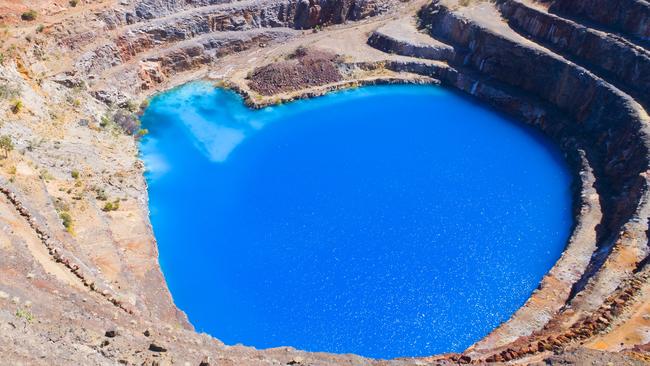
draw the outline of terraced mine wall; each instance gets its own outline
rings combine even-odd
[[[568,0],[556,0],[551,4],[550,11],[565,15],[579,18],[587,20],[633,36],[645,42],[650,42],[650,25],[647,20],[650,19],[650,13],[647,2],[643,0],[622,0],[618,1],[600,0],[584,0],[580,1]]]
[[[479,72],[491,79],[523,91],[522,96],[529,94],[547,103],[571,120],[556,126],[558,121],[552,118],[546,121],[535,123],[556,139],[561,136],[575,140],[587,151],[588,157],[594,168],[604,211],[604,219],[600,228],[599,242],[610,242],[617,234],[623,224],[635,214],[646,185],[645,179],[639,175],[648,169],[648,147],[647,132],[640,106],[636,102],[584,68],[532,47],[524,47],[520,44],[471,22],[467,22],[456,14],[434,3],[421,12],[422,21],[436,37],[454,45],[457,54],[453,64]]]
[[[632,95],[647,108],[650,104],[650,52],[622,38],[603,33],[589,28],[569,20],[526,6],[519,2],[510,0],[498,0],[500,11],[507,20],[512,28],[527,36],[531,36],[538,42],[571,60],[588,65],[590,69],[596,70],[618,88]],[[574,4],[583,2],[570,2]]]
[[[198,68],[211,63],[225,55],[271,44],[283,42],[300,35],[303,29],[316,29],[323,26],[372,17],[383,13],[396,6],[397,0],[315,0],[223,1],[205,0],[196,2],[152,0],[140,0],[131,7],[105,11],[98,16],[112,36],[77,57],[75,66],[80,78],[104,79],[104,73],[115,73],[123,64],[125,69],[120,72],[133,72],[133,64],[139,60],[139,69],[129,92],[133,94],[148,90],[165,81],[169,75]],[[94,94],[96,98],[109,104],[123,105],[128,98],[119,91],[109,88],[97,88]],[[63,38],[60,42],[64,48],[89,42],[84,34]]]
[[[638,290],[629,288],[628,279],[638,284],[643,282],[648,271],[648,170],[650,145],[648,139],[648,116],[645,109],[650,88],[648,51],[640,46],[628,35],[623,36],[605,32],[543,10],[524,1],[500,0],[478,9],[454,6],[452,1],[439,0],[419,11],[420,27],[433,38],[429,45],[403,39],[399,33],[380,29],[371,34],[368,44],[387,53],[395,53],[420,59],[387,62],[386,66],[392,70],[416,73],[436,78],[443,84],[462,91],[516,118],[539,128],[558,143],[566,153],[567,160],[580,175],[583,186],[575,196],[577,223],[564,255],[543,281],[535,294],[512,318],[470,349],[467,354],[488,361],[508,361],[541,351],[560,348],[576,339],[584,339],[604,330],[611,322],[612,299],[616,299],[616,314],[620,314]],[[592,196],[598,196],[598,202],[588,202]],[[598,195],[588,192],[593,185]],[[625,293],[622,299],[613,293]],[[568,266],[565,261],[577,260]],[[593,314],[607,315],[593,318]],[[559,287],[558,281],[567,281]]]

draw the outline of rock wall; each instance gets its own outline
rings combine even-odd
[[[635,212],[641,196],[641,188],[646,182],[638,175],[645,171],[648,165],[648,148],[645,121],[647,117],[640,112],[642,108],[628,96],[585,69],[559,57],[534,47],[525,47],[513,40],[495,33],[474,23],[468,22],[457,14],[434,3],[422,12],[422,20],[436,37],[455,45],[458,51],[455,63],[478,71],[493,79],[544,100],[573,121],[564,126],[543,128],[556,134],[561,133],[579,140],[586,146],[589,157],[594,164],[599,192],[602,196],[605,215],[600,237],[602,239],[618,234],[619,229]]]
[[[455,54],[453,48],[448,46],[444,47],[429,45],[415,44],[411,42],[406,42],[400,39],[395,38],[385,33],[374,31],[368,40],[368,44],[385,52],[393,52],[402,55],[428,59],[435,60],[452,60]]]
[[[104,18],[109,28],[115,28],[127,24],[131,24],[169,17],[179,13],[191,14],[195,10],[220,9],[214,5],[228,5],[253,9],[260,6],[267,7],[277,5],[276,9],[266,14],[264,18],[268,17],[269,22],[284,23],[291,27],[298,29],[310,29],[317,25],[338,24],[349,20],[353,21],[377,15],[385,11],[393,5],[393,1],[377,0],[313,0],[267,1],[261,2],[257,1],[209,0],[202,0],[189,2],[181,0],[141,0],[130,10],[109,11],[104,14]],[[222,10],[220,14],[226,14]]]
[[[558,13],[585,19],[621,32],[629,34],[634,36],[645,42],[650,42],[650,10],[646,1],[642,0],[620,0],[616,1],[600,0],[583,0],[579,1],[571,0],[557,0],[552,3],[550,10]]]
[[[295,36],[295,32],[281,29],[275,30],[260,29],[248,32],[232,32],[224,34],[217,34],[174,47],[158,55],[144,58],[145,65],[152,63],[156,66],[152,69],[146,68],[142,70],[149,75],[141,79],[147,80],[153,79],[150,84],[145,83],[142,89],[147,89],[162,82],[169,75],[193,69],[212,62],[216,59],[225,55],[243,51],[255,46],[264,45],[268,43],[285,41]]]
[[[133,5],[102,12],[98,15],[106,28],[108,37],[96,41],[76,59],[75,69],[85,78],[104,79],[103,74],[109,74],[115,80],[114,70],[121,68],[119,84],[127,84],[119,90],[108,90],[111,86],[104,86],[95,93],[101,100],[116,104],[124,103],[128,98],[127,94],[136,94],[168,79],[174,74],[196,69],[214,62],[225,55],[255,47],[264,47],[270,44],[283,42],[300,34],[300,30],[313,28],[376,16],[394,8],[398,0],[314,0],[218,1],[208,0],[195,2],[155,0],[142,0]],[[73,40],[84,37],[66,35],[63,42],[70,45]],[[130,82],[122,81],[128,77]],[[133,66],[139,62],[138,68]]]
[[[631,92],[644,106],[650,106],[650,94],[646,91],[650,90],[650,52],[623,39],[599,32],[567,19],[561,18],[527,6],[515,0],[498,0],[500,12],[508,21],[511,27],[551,48],[556,52],[599,71],[599,74],[609,76],[613,84],[627,92]],[[575,1],[571,4],[581,3]]]

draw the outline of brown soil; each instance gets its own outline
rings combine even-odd
[[[278,62],[257,68],[251,73],[249,85],[251,89],[263,95],[268,96],[284,92],[294,91],[312,86],[322,85],[341,81],[343,78],[337,67],[338,57],[333,53],[312,48],[298,48],[287,60]]]

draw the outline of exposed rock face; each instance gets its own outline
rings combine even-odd
[[[114,104],[124,103],[128,94],[136,94],[144,90],[148,90],[166,79],[168,74],[201,67],[224,55],[274,43],[281,43],[299,34],[299,30],[363,19],[385,13],[396,6],[399,0],[326,0],[314,1],[300,0],[192,1],[141,0],[132,5],[102,12],[99,17],[113,36],[95,40],[95,46],[85,51],[76,61],[76,70],[86,77],[93,77],[104,74],[120,66],[128,69],[121,73],[118,82],[126,87],[111,91],[104,86],[98,92],[101,100]],[[63,44],[70,45],[79,37],[66,36]],[[142,62],[140,69],[125,65],[136,61]],[[132,78],[132,82],[124,82],[124,77]]]
[[[293,37],[297,34],[289,29],[267,30],[260,29],[247,32],[231,32],[224,34],[212,34],[190,42],[178,45],[159,55],[145,58],[143,62],[149,65],[156,65],[151,72],[145,71],[154,78],[154,85],[161,83],[155,78],[162,79],[166,75],[172,74],[186,70],[198,68],[201,64],[208,64],[216,58],[229,54],[243,51],[252,47],[273,42],[282,42]]]
[[[628,354],[615,354],[599,351],[583,349],[576,350],[572,350],[561,355],[555,355],[547,358],[540,365],[546,365],[550,366],[557,365],[588,365],[592,364],[597,365],[609,365],[632,366],[641,366],[646,364],[644,361],[633,357]]]
[[[378,29],[372,33],[368,40],[368,44],[385,52],[392,52],[407,56],[436,60],[452,61],[456,54],[452,46],[441,42],[437,42],[434,38],[425,36],[417,30],[415,24],[411,24],[403,19],[399,19],[384,26]]]
[[[140,21],[158,18],[184,10],[189,5],[193,7],[201,7],[203,6],[221,4],[231,2],[230,0],[200,0],[196,1],[176,0],[141,0],[136,3],[133,13],[130,12],[126,14],[127,19],[131,19]]]
[[[231,6],[253,10],[246,19],[258,24],[265,21],[269,24],[283,24],[300,29],[308,29],[317,25],[336,24],[349,20],[353,21],[377,15],[389,8],[391,1],[368,0],[323,0],[255,1],[245,0],[241,1],[225,0],[203,0],[188,2],[180,0],[142,0],[137,2],[132,11],[126,10],[105,14],[106,19],[112,28],[122,24],[128,24],[166,17],[179,12],[191,13],[191,9],[212,9],[216,11],[226,9],[227,7],[216,7],[211,5],[231,4]],[[262,16],[252,15],[255,8],[262,6],[268,9]],[[226,18],[231,18],[233,14],[228,12]],[[224,15],[227,11],[219,13]]]
[[[570,59],[576,59],[579,63],[588,65],[596,70],[618,88],[631,94],[645,106],[650,106],[650,96],[647,92],[650,88],[650,51],[635,45],[621,37],[597,31],[574,22],[527,6],[517,1],[503,0],[498,3],[502,14],[509,22],[513,29],[527,36],[531,36],[537,41]],[[585,2],[570,2],[573,4]],[[646,28],[650,29],[650,23]]]
[[[557,0],[552,3],[550,10],[556,12],[570,16],[582,18],[610,28],[633,36],[645,42],[650,42],[650,10],[646,1],[642,0],[622,0],[618,1],[598,0],[586,0],[582,1],[562,0]]]

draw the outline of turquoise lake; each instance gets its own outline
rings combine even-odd
[[[141,140],[141,155],[146,165],[151,222],[158,242],[161,266],[177,307],[186,312],[193,325],[230,345],[239,343],[260,348],[289,346],[310,351],[349,353],[381,358],[427,355],[464,350],[510,317],[527,299],[564,250],[572,225],[571,176],[559,151],[539,133],[443,88],[432,86],[380,86],[366,87],[261,110],[248,109],[237,94],[197,81],[154,97],[141,120],[150,133]]]

